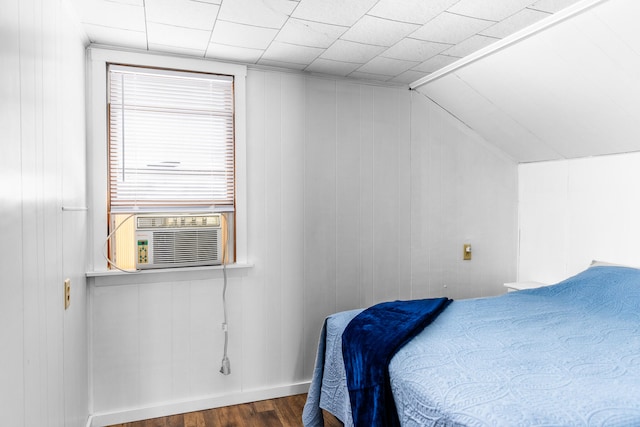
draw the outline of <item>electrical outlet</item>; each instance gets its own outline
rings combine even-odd
[[[71,283],[70,279],[66,279],[64,282],[64,306],[65,310],[69,308],[70,304]]]
[[[471,260],[472,258],[471,244],[464,244],[463,247],[463,260]]]

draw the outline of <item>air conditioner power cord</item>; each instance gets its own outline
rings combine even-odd
[[[226,264],[223,259],[223,271],[224,281],[222,297],[224,318],[224,323],[222,324],[222,328],[224,332],[224,350],[221,368],[220,367],[220,372],[224,375],[228,375],[231,373],[230,366],[230,362],[227,355],[228,337],[227,317],[226,300],[227,276],[226,269]]]
[[[222,325],[222,328],[224,332],[224,351],[220,371],[224,375],[229,375],[231,372],[230,366],[230,362],[227,354],[228,340],[227,310],[226,303],[227,277],[226,264],[227,260],[228,240],[228,233],[225,240],[224,250],[222,260],[222,266],[224,282],[222,295],[223,311],[224,321]]]

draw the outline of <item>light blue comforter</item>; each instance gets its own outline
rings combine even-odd
[[[592,267],[584,272],[553,286],[511,293],[498,297],[455,301],[429,326],[395,355],[389,366],[392,390],[402,426],[640,426],[640,270],[621,267]],[[341,331],[360,310],[335,314],[326,320],[319,350],[316,369],[302,419],[306,427],[321,426],[321,407],[339,417],[348,427],[352,425],[348,393],[345,385],[341,346]]]

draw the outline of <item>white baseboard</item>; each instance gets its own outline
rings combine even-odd
[[[310,382],[303,382],[294,384],[265,389],[254,390],[226,395],[211,396],[185,401],[168,402],[156,406],[130,409],[115,412],[91,414],[87,422],[87,427],[101,427],[118,424],[196,411],[275,398],[305,393],[309,390]]]

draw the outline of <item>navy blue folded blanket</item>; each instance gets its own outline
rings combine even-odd
[[[382,426],[387,427],[400,426],[392,393],[388,371],[388,366],[393,356],[399,349],[427,326],[447,307],[451,300],[447,298],[387,302],[375,305],[358,314],[347,326],[342,335],[342,349],[352,412],[355,427],[365,427]]]

